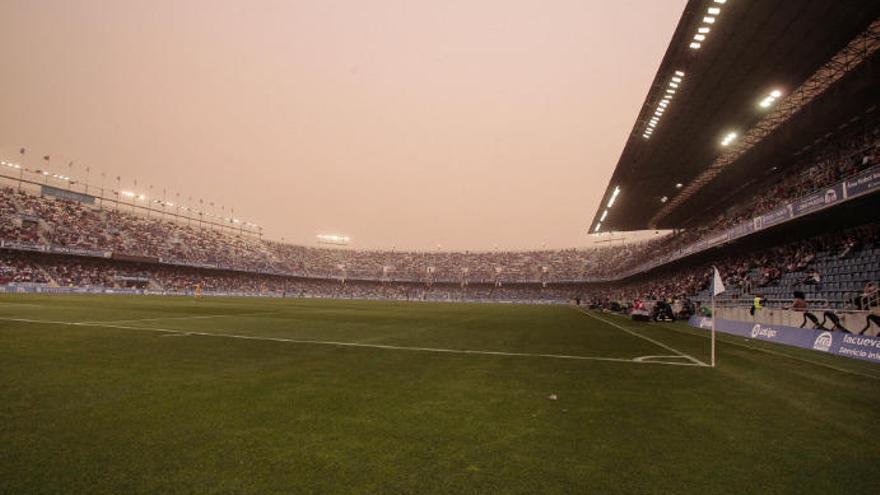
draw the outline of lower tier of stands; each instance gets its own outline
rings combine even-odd
[[[0,251],[0,284],[4,291],[50,291],[64,288],[97,291],[132,289],[154,293],[191,294],[197,291],[207,294],[230,294],[305,297],[454,301],[561,302],[577,300],[599,307],[625,311],[637,301],[668,301],[682,317],[708,305],[710,281],[715,265],[721,271],[727,291],[717,300],[723,306],[751,306],[757,296],[764,306],[782,308],[790,306],[799,292],[808,307],[844,311],[878,311],[878,281],[880,277],[880,223],[874,222],[792,242],[784,242],[762,247],[734,248],[698,263],[685,262],[664,271],[645,274],[621,282],[601,284],[579,283],[431,283],[388,280],[384,282],[323,278],[295,277],[56,254],[38,253],[5,249]]]

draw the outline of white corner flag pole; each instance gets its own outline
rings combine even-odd
[[[713,266],[712,300],[712,306],[711,310],[712,314],[711,341],[711,355],[710,362],[713,369],[716,365],[716,320],[717,316],[716,311],[716,296],[724,292],[725,288],[720,273],[717,268]]]
[[[712,317],[711,340],[711,367],[715,368],[716,364],[716,312],[715,295],[713,290],[712,301]]]

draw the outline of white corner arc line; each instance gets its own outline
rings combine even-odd
[[[634,358],[634,360],[639,361],[644,361],[677,362],[675,361],[663,361],[670,359],[676,360],[687,359],[689,360],[689,358],[679,355],[647,355]]]
[[[640,334],[624,327],[614,322],[592,314],[580,308],[579,308],[581,312],[590,317],[619,329],[631,335],[645,340],[685,358],[686,358],[701,366],[709,366],[708,364],[696,358],[649,337]]]

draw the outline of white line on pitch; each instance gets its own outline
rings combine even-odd
[[[600,317],[586,311],[581,308],[579,308],[581,312],[597,320],[617,328],[633,336],[643,339],[688,359],[702,366],[709,366],[704,362],[663,343],[646,336],[640,334],[624,327],[612,321]]]
[[[0,319],[0,321],[25,322],[24,323],[48,324],[71,325],[75,324],[75,322],[58,321],[48,320],[41,320],[22,318],[12,318],[4,317]]]
[[[718,342],[769,354],[788,358],[793,360],[815,365],[844,373],[872,379],[876,380],[880,380],[880,376],[866,374],[851,370],[812,360],[799,357],[786,353],[749,345],[729,340],[738,336],[733,335],[728,335],[723,337],[719,336]],[[709,339],[710,335],[686,332],[679,329],[661,324],[659,327],[686,335]]]
[[[89,327],[108,328],[161,333],[169,335],[227,338],[247,340],[281,342],[286,343],[365,348],[441,353],[518,357],[531,357],[587,361],[618,362],[638,364],[652,364],[676,366],[701,366],[693,363],[657,361],[642,359],[651,356],[645,356],[634,358],[619,358],[549,354],[522,353],[512,352],[457,349],[401,346],[348,342],[305,340],[276,337],[267,337],[224,333],[202,332],[150,327],[140,327],[97,322],[72,322],[28,319],[18,318],[0,318],[3,321],[11,321],[31,323]]]
[[[279,314],[279,312],[260,312],[252,313],[230,314],[223,314],[201,315],[173,317],[157,317],[134,319],[111,320],[97,321],[90,321],[74,322],[76,323],[85,325],[88,324],[119,323],[129,323],[149,321],[168,320],[180,320],[203,319],[230,317],[240,317]]]

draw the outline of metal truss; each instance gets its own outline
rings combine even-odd
[[[701,174],[682,189],[675,197],[670,199],[649,221],[650,228],[655,228],[659,221],[666,217],[676,208],[714,179],[727,167],[734,163],[744,154],[768,136],[798,112],[826,91],[835,83],[872,56],[880,47],[880,18],[874,20],[868,29],[852,40],[812,75],[798,88],[779,102],[769,113],[751,128],[727,150],[716,158]]]

